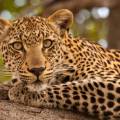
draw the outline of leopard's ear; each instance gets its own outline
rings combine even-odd
[[[2,43],[4,40],[5,35],[6,36],[8,29],[11,25],[11,22],[7,20],[5,20],[1,18],[0,19],[0,50],[1,52]]]
[[[48,18],[49,21],[55,23],[53,24],[58,25],[56,26],[63,30],[68,30],[70,27],[73,21],[73,16],[72,12],[67,9],[63,9],[59,10],[54,13],[50,16]]]
[[[6,34],[6,32],[11,25],[11,22],[7,20],[0,18],[0,37],[2,37],[5,32]]]

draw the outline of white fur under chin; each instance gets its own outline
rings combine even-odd
[[[48,85],[46,84],[41,84],[43,85],[37,84],[31,84],[27,86],[30,90],[34,91],[38,91],[38,92],[46,89]]]

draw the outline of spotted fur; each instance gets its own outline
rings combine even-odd
[[[69,33],[69,29],[73,19],[72,13],[69,10],[63,9],[56,12],[48,18],[44,18],[37,16],[20,18],[16,20],[11,23],[9,23],[9,27],[5,27],[4,32],[1,29],[2,36],[1,43],[3,58],[6,66],[10,71],[14,73],[15,80],[18,79],[20,83],[16,83],[13,88],[9,89],[9,97],[12,101],[22,103],[26,105],[38,107],[57,107],[63,109],[71,110],[75,110],[81,112],[85,112],[92,115],[97,116],[101,119],[107,120],[108,119],[120,119],[120,50],[105,49],[98,45],[90,42],[81,38],[76,38],[72,37]],[[4,26],[6,26],[6,22],[4,19]],[[3,22],[0,22],[1,23],[3,26]],[[15,45],[16,41],[18,43]],[[17,48],[13,46],[19,47]]]

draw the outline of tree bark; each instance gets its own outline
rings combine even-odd
[[[69,111],[60,110],[56,108],[56,109],[39,108],[29,107],[30,106],[25,106],[21,104],[11,102],[8,98],[8,95],[7,95],[9,88],[9,86],[4,85],[0,85],[0,120],[98,120],[87,115],[73,112]]]
[[[111,11],[110,15],[108,19],[108,28],[109,26],[108,31],[108,44],[109,46],[107,47],[112,48],[120,49],[120,1],[118,1],[118,5],[117,6],[112,8]]]

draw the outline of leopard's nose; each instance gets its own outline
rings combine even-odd
[[[45,67],[41,67],[39,68],[34,68],[28,69],[28,71],[37,76],[37,77],[42,74],[45,69]]]

